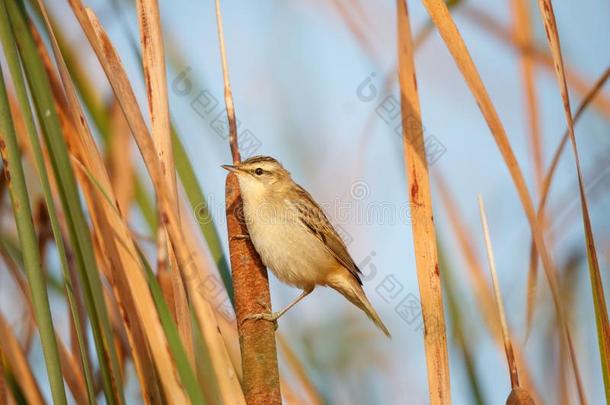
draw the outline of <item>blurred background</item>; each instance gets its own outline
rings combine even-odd
[[[326,404],[425,404],[428,396],[422,326],[402,146],[398,98],[395,3],[390,1],[335,0],[289,1],[226,1],[222,2],[228,60],[243,158],[259,154],[276,157],[323,207],[344,238],[353,257],[363,270],[366,293],[394,336],[388,341],[358,310],[333,291],[321,287],[279,321],[279,333],[289,343]],[[474,257],[491,287],[476,197],[480,193],[485,200],[499,278],[510,330],[528,365],[532,381],[546,404],[575,403],[576,394],[572,375],[558,341],[555,315],[544,271],[539,271],[531,329],[528,334],[526,310],[531,237],[528,224],[507,169],[484,119],[446,47],[419,1],[408,2],[414,36],[420,40],[415,56],[425,140],[432,175],[434,216],[443,262],[441,266],[447,322],[452,398],[455,404],[502,404],[511,388],[504,354],[485,321],[485,311],[496,311],[478,301],[471,276]],[[514,37],[515,18],[510,1],[461,0],[452,5],[452,13],[504,125],[535,202],[541,197],[534,156],[538,152],[545,173],[566,127],[562,103],[552,66],[544,60],[549,53],[537,3],[529,1],[535,53],[534,76],[540,148],[535,152],[521,66],[521,53]],[[223,86],[213,2],[160,1],[168,68],[169,97],[172,116],[208,201],[211,214],[228,253],[224,201],[225,172],[219,167],[231,160],[224,124]],[[567,145],[549,195],[549,247],[560,272],[562,291],[589,404],[603,404],[604,394],[573,154]],[[555,0],[554,5],[565,63],[572,75],[569,81],[573,111],[610,64],[610,6],[603,0]],[[609,289],[610,229],[609,167],[610,92],[604,88],[578,121],[576,131],[604,284]],[[142,107],[147,103],[140,62],[132,47],[140,43],[135,8],[131,1],[87,1],[99,16],[125,64]],[[103,99],[111,99],[111,89],[66,2],[53,0],[46,3],[71,43],[79,49],[79,62],[96,82]],[[14,282],[0,263],[0,310],[18,331],[24,303],[14,295]],[[281,308],[300,292],[270,277],[273,308]],[[67,333],[65,302],[51,299],[57,330]],[[475,255],[469,260],[449,216],[454,211]],[[135,207],[129,217],[134,229],[146,232],[142,214]],[[41,349],[36,344],[30,355],[32,364],[42,364]],[[280,355],[280,371],[292,382],[285,355]],[[133,400],[137,400],[137,379],[127,376]],[[38,379],[45,379],[43,366],[35,368]],[[133,159],[142,167],[134,145]]]

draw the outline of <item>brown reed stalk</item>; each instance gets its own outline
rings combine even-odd
[[[237,321],[242,359],[243,376],[242,387],[247,404],[281,404],[281,397],[274,324],[270,322],[244,322],[247,316],[260,312],[266,307],[271,309],[271,303],[267,271],[248,236],[248,231],[242,215],[243,205],[236,175],[229,172],[226,182],[226,207],[227,225]],[[235,113],[230,84],[222,20],[219,1],[216,0],[216,14],[223,72],[224,92],[229,128],[229,140],[233,163],[237,165],[241,161],[238,145]]]

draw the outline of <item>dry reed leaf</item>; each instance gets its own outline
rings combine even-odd
[[[202,274],[192,259],[192,255],[182,234],[178,219],[165,192],[164,180],[161,176],[158,158],[125,71],[115,50],[92,10],[84,8],[79,0],[70,0],[71,7],[95,52],[102,66],[127,119],[157,194],[162,221],[166,226],[174,247],[180,270],[193,304],[195,314],[199,322],[202,335],[206,340],[223,399],[229,403],[244,403],[243,394],[233,367],[212,309],[199,291],[205,284]]]
[[[61,82],[56,76],[54,68],[40,35],[32,24],[31,30],[38,47],[39,54],[44,64],[50,82],[58,116],[70,153],[74,156],[80,155],[80,144],[73,123],[68,117],[68,102],[63,92]],[[157,381],[154,377],[154,368],[150,359],[148,346],[142,336],[139,324],[135,321],[127,324],[132,326],[134,330],[129,330],[128,336],[133,355],[136,372],[140,381],[142,396],[147,403],[155,400],[161,400]],[[93,201],[97,201],[97,196],[92,194],[89,182],[82,170],[76,170],[75,174],[82,185],[87,205],[92,209],[91,214],[94,225],[93,243],[98,267],[109,281],[114,279],[111,272],[112,266],[109,261],[109,255],[105,254],[102,248],[100,238],[98,221]],[[82,330],[86,329],[87,315],[82,301],[77,294],[77,304]],[[133,317],[136,313],[131,298],[126,298],[123,304],[128,307],[121,313]],[[78,292],[79,281],[73,266],[69,266],[71,282]],[[62,234],[68,234],[66,221],[62,213],[58,212]],[[47,150],[42,149],[48,173],[53,173]],[[73,352],[80,354],[77,339],[73,339]],[[50,176],[51,186],[57,196],[57,185],[54,178]],[[120,285],[122,293],[125,294],[126,288],[125,283]],[[122,330],[117,324],[114,319],[114,330]],[[85,339],[85,352],[89,353],[89,348]],[[116,302],[113,300],[106,300],[106,302]],[[103,290],[106,296],[107,291]],[[116,290],[116,295],[120,293]]]
[[[443,0],[422,0],[454,59],[478,105],[489,127],[511,176],[528,220],[532,234],[542,261],[552,294],[554,304],[558,319],[568,344],[571,362],[579,392],[582,398],[583,387],[571,336],[565,318],[565,313],[559,292],[555,266],[546,248],[542,230],[539,225],[533,203],[528,191],[526,183],[503,126],[475,65],[459,32]]]
[[[496,306],[500,321],[506,357],[509,370],[512,390],[520,386],[517,368],[510,335],[507,324],[502,298],[495,266],[495,262],[487,221],[483,200],[479,193],[478,199],[480,214],[488,260],[492,281]]]
[[[124,317],[134,317],[135,314],[151,348],[150,352],[157,367],[158,374],[166,397],[171,403],[186,403],[188,399],[180,383],[169,351],[157,349],[167,347],[167,341],[156,312],[152,310],[155,306],[143,274],[140,269],[138,255],[126,224],[114,212],[114,207],[110,207],[98,196],[96,187],[85,181],[81,181],[86,200],[91,208],[90,212],[93,222],[97,224],[94,228],[96,232],[100,232],[99,240],[103,242],[104,255],[110,259],[113,279],[113,286],[118,293],[117,298],[121,304]],[[107,172],[92,136],[69,74],[50,25],[44,4],[39,0],[39,4],[48,30],[56,61],[63,84],[68,105],[68,110],[72,115],[72,122],[77,129],[73,140],[77,145],[76,156],[90,172],[111,200],[115,202]],[[129,322],[128,334],[138,327],[136,322]],[[139,345],[143,343],[130,339],[131,345]],[[141,363],[139,367],[140,373],[146,373]],[[149,385],[147,381],[141,381],[144,389]],[[135,313],[127,312],[126,309],[135,309]]]
[[[161,171],[166,181],[168,187],[166,191],[169,197],[174,200],[177,208],[177,190],[175,169],[170,132],[170,121],[166,75],[166,68],[159,7],[157,0],[136,0],[142,52],[142,59],[151,125],[151,133],[161,166]]]
[[[526,323],[525,342],[528,339],[532,328],[536,300],[537,290],[538,266],[538,255],[535,246],[535,242],[532,240],[530,247],[527,285],[526,300]],[[541,226],[544,226],[543,221],[540,219]]]
[[[596,318],[601,364],[605,388],[606,400],[610,402],[610,326],[601,276],[587,200],[576,139],[567,83],[557,26],[551,0],[539,0],[538,3],[543,19],[549,45],[551,50],[564,108],[565,115],[573,151],[578,181],[582,217],[587,249],[587,253]],[[584,393],[579,391],[581,402],[584,402]]]
[[[405,158],[405,171],[407,175],[415,256],[424,325],[424,342],[427,366],[430,403],[434,405],[451,403],[450,394],[449,368],[442,294],[431,197],[428,167],[424,142],[413,54],[414,50],[407,7],[405,0],[397,0],[398,31],[397,32],[399,77],[401,93],[401,107],[403,131],[403,150]]]
[[[38,405],[44,405],[45,402],[26,357],[18,341],[14,335],[10,326],[0,312],[0,341],[2,341],[4,355],[12,371],[15,376],[15,380],[21,388],[24,395],[29,404]]]
[[[175,168],[173,155],[167,87],[165,58],[159,7],[157,0],[136,0],[140,31],[142,58],[151,125],[151,133],[158,156],[161,169],[161,173],[165,180],[167,194],[180,218]],[[170,280],[171,292],[166,293],[167,302],[177,325],[180,336],[192,367],[194,366],[194,354],[192,336],[191,316],[184,286],[176,262],[171,245],[164,229],[160,228],[158,233],[157,254],[159,266],[158,275],[162,277],[165,272]]]
[[[201,271],[203,275],[201,279],[205,280],[205,284],[199,289],[199,293],[203,295],[204,299],[209,302],[213,309],[233,366],[240,380],[242,379],[243,374],[241,364],[240,346],[235,313],[227,292],[223,285],[221,278],[214,272],[213,265],[203,254],[206,250],[207,246],[201,238],[196,226],[188,215],[180,216],[181,226],[185,239],[189,244],[189,251],[192,252],[192,260]],[[181,200],[183,212],[189,212],[189,207]]]
[[[0,256],[4,262],[9,273],[13,278],[22,292],[24,297],[26,296],[24,292],[29,292],[29,288],[23,276],[22,272],[11,256],[4,249],[0,249]],[[31,311],[28,311],[25,319],[21,321],[25,323],[25,337],[22,345],[26,356],[29,355],[32,346],[34,335],[36,332],[37,327]]]
[[[553,178],[561,156],[570,137],[569,130],[566,130],[559,144],[555,150],[551,163],[544,177],[540,198],[538,205],[538,214],[539,222],[546,226],[546,206]],[[533,314],[535,299],[537,264],[537,257],[534,244],[532,241],[529,269],[528,283],[527,318],[527,324],[528,334]],[[588,91],[575,112],[573,119],[574,124],[576,124],[585,110],[591,103],[599,93],[603,86],[610,77],[610,68],[607,68],[589,91]],[[570,191],[570,201],[574,197]],[[552,214],[549,218],[556,218]]]
[[[7,391],[7,404],[10,405],[17,405],[17,403],[12,392],[13,391]]]
[[[110,244],[114,237],[114,231],[107,223],[104,216],[100,211],[105,196],[100,196],[96,187],[89,179],[87,170],[77,156],[82,156],[81,146],[77,140],[78,135],[66,112],[68,106],[58,104],[57,112],[72,156],[75,175],[82,188],[85,201],[90,210],[93,236],[93,244],[99,269],[110,283],[117,301],[106,299],[106,302],[117,302],[120,310],[120,320],[117,320],[116,311],[112,311],[114,305],[107,305],[115,330],[123,330],[116,324],[124,324],[134,363],[141,387],[142,397],[146,403],[152,403],[160,399],[157,379],[154,376],[154,368],[149,345],[146,340],[141,322],[137,318],[138,314],[134,297],[129,290],[129,285],[120,269],[137,269],[139,265],[134,257],[130,255],[131,263],[125,263],[119,254],[115,253],[114,247]],[[120,241],[115,245],[126,247],[125,243]],[[122,218],[115,221],[122,222]]]
[[[173,361],[168,353],[158,354],[147,340],[145,320],[138,319],[139,311],[143,311],[145,307],[138,309],[138,300],[146,301],[148,297],[136,296],[137,292],[132,292],[127,276],[120,273],[127,271],[138,275],[129,274],[137,282],[142,273],[136,257],[131,257],[132,262],[126,263],[121,257],[116,254],[115,246],[108,246],[114,232],[116,228],[108,225],[107,220],[98,212],[107,196],[99,192],[97,185],[92,183],[88,171],[78,159],[73,158],[76,176],[83,190],[84,198],[91,210],[90,214],[93,226],[94,245],[99,269],[104,273],[110,284],[115,299],[110,299],[104,290],[106,301],[114,330],[125,330],[132,357],[140,383],[143,400],[147,403],[155,403],[161,399],[158,383],[159,379],[155,378],[154,356],[165,357],[168,361]],[[149,313],[145,317],[155,319],[157,314],[151,310],[155,307],[148,307]],[[118,223],[123,220],[117,211],[114,221]],[[63,130],[67,136],[74,136],[74,130]],[[130,247],[119,240],[116,246]],[[114,307],[115,301],[118,305],[119,317]],[[164,334],[155,338],[165,340]],[[140,288],[146,288],[146,284],[140,284]],[[161,382],[164,376],[160,376]],[[173,362],[168,364],[173,366]]]
[[[131,157],[131,150],[132,142],[129,127],[121,109],[117,102],[113,101],[110,110],[110,126],[112,135],[110,141],[107,158],[111,185],[116,197],[118,208],[124,221],[128,224],[130,209],[134,196],[134,185],[135,176],[133,163]]]
[[[220,292],[214,282],[218,278],[217,273],[205,259],[201,252],[206,251],[206,246],[200,245],[198,233],[194,230],[190,216],[179,216],[182,223],[182,228],[185,233],[185,240],[191,253],[191,258],[199,270],[203,272],[201,280],[201,286],[199,290],[206,300],[212,304],[221,330],[231,357],[233,363],[239,377],[241,378],[241,362],[239,352],[239,346],[234,317],[231,308],[227,308],[228,298],[226,291],[221,287]],[[56,80],[51,83],[55,92],[61,92],[61,86]],[[125,125],[127,125],[124,114],[119,105],[117,104],[121,118],[117,118],[118,121],[125,121]],[[116,194],[117,201],[121,201],[120,195],[120,191],[113,187]],[[133,184],[130,183],[126,184],[133,193]],[[183,207],[183,212],[189,212],[191,208]],[[130,130],[128,125],[125,135],[129,135]],[[117,160],[127,161],[122,157],[117,156]],[[47,57],[47,66],[51,66],[50,62]],[[126,215],[121,208],[122,217]],[[57,94],[56,94],[57,99],[62,99]],[[198,213],[195,213],[197,218]]]

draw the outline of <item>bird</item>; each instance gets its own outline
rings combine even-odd
[[[330,222],[324,212],[309,193],[292,179],[291,175],[278,160],[268,156],[253,156],[238,164],[221,166],[237,176],[243,203],[243,214],[249,235],[245,236],[249,238],[265,266],[282,282],[302,290],[301,294],[284,308],[277,312],[266,312],[248,316],[245,320],[265,320],[275,322],[290,309],[312,292],[316,286],[324,286],[332,288],[341,294],[350,302],[363,311],[384,334],[390,338],[390,333],[368,299],[363,288],[360,270],[350,255],[344,242]]]

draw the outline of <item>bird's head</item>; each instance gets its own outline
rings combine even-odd
[[[266,156],[255,156],[235,165],[223,165],[222,167],[227,170],[236,174],[238,177],[242,193],[247,194],[256,194],[260,195],[269,192],[280,191],[292,184],[290,174],[276,159]]]

